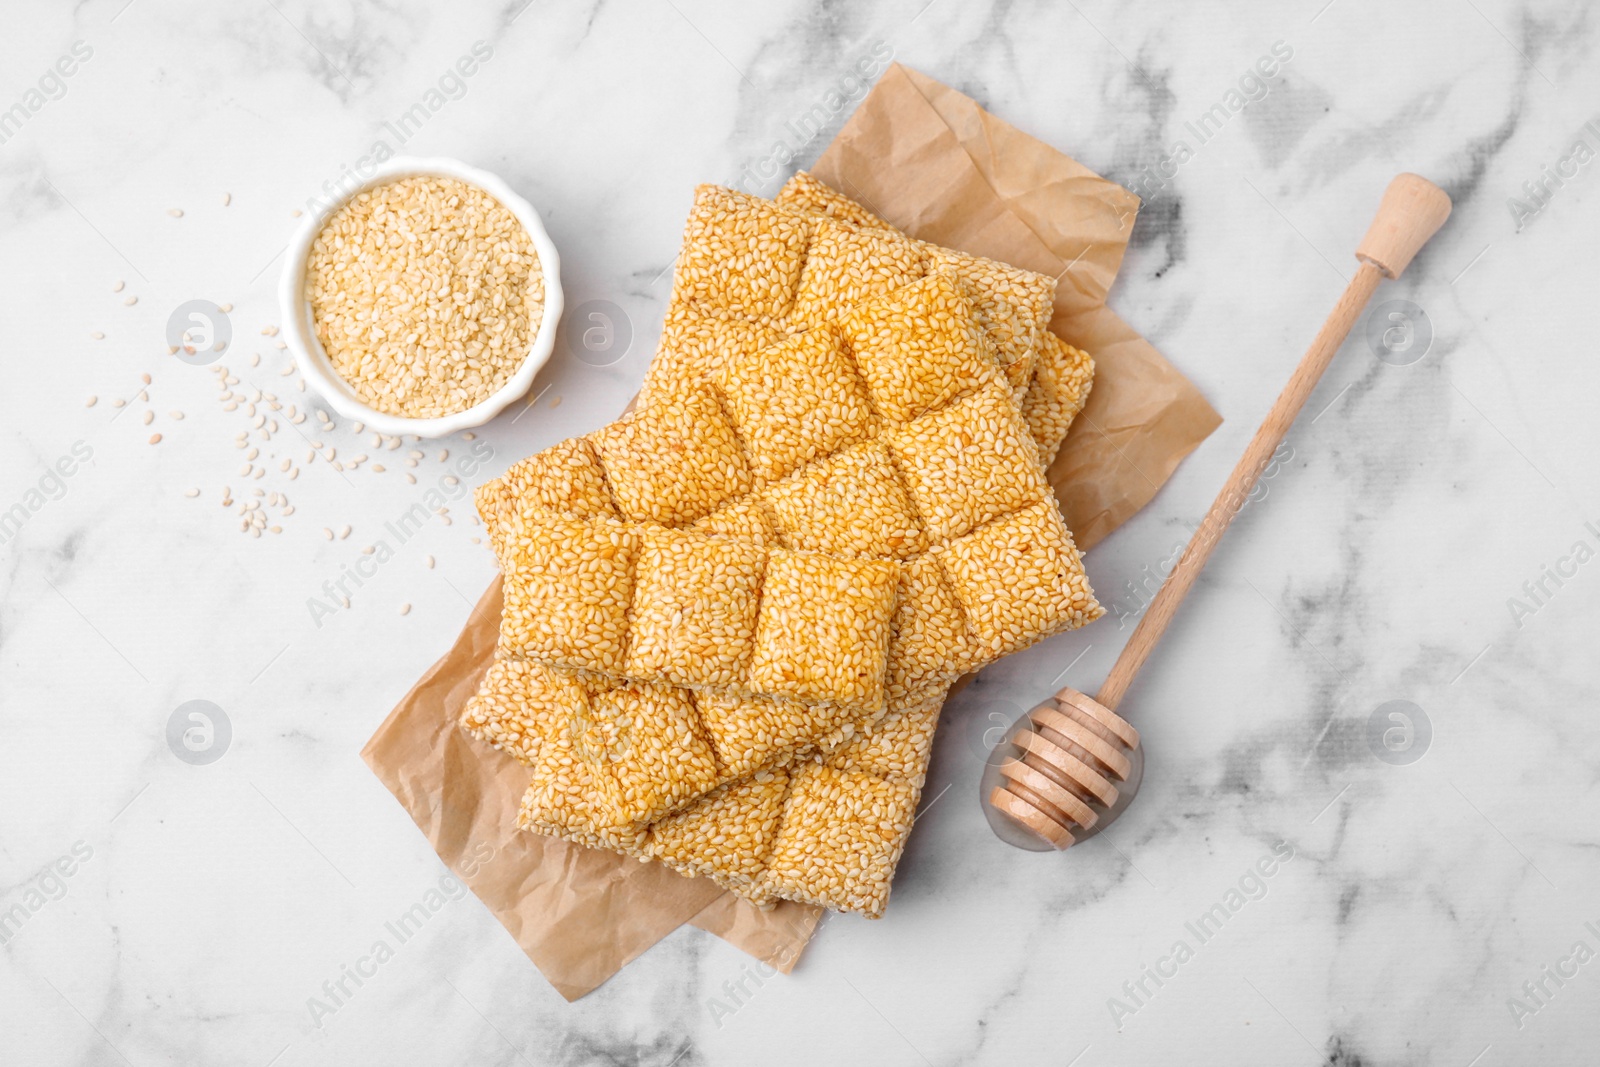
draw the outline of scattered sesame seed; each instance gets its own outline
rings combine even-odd
[[[259,456],[259,449],[252,447],[247,453],[245,459],[253,461]]]
[[[240,468],[240,476],[246,478],[250,477],[253,470],[253,464],[247,463]]]
[[[466,441],[470,441],[475,439],[475,434],[469,431],[462,434],[462,439]]]
[[[348,537],[352,531],[352,527],[349,525],[344,525],[339,532],[340,539],[344,539]]]
[[[387,469],[381,464],[374,463],[370,469],[375,473],[382,473]]]
[[[115,281],[111,290],[113,293],[120,292],[125,288],[125,282],[120,279]]]
[[[172,208],[168,210],[169,216],[176,218],[181,218],[184,214],[183,210],[179,208]]]
[[[197,488],[192,488],[185,490],[185,497],[194,498],[199,496],[201,491]]]
[[[416,477],[412,474],[406,472],[405,477],[407,482],[413,485],[417,484]]]
[[[156,433],[149,438],[148,443],[152,445],[158,444],[162,439],[162,434]]]
[[[250,357],[250,362],[252,367],[258,367],[260,362],[260,357],[259,353],[252,353]]]
[[[230,303],[226,303],[219,306],[218,310],[225,314],[232,312],[234,306]]]
[[[370,545],[362,547],[362,555],[370,555],[375,553],[375,546]]]
[[[173,410],[169,412],[169,418],[175,421],[182,421],[185,417],[183,411]]]
[[[91,339],[98,340],[102,340],[105,338],[105,334],[100,331],[92,331],[90,334]]]
[[[92,395],[87,400],[85,406],[88,407],[92,407],[96,405],[99,397]]]
[[[270,532],[277,534],[282,534],[282,527],[278,525],[274,525],[270,527]]]
[[[322,531],[325,538],[331,542],[334,538],[334,533],[330,528],[324,527]]]
[[[353,432],[357,434],[364,432],[364,424],[360,422],[355,422],[353,425]]]
[[[275,336],[278,332],[278,327],[270,324],[262,327],[261,334],[268,337]]]
[[[435,558],[431,555],[427,555],[424,560],[425,564],[428,569],[433,569],[435,565]]]
[[[124,406],[126,402],[120,398],[112,400],[113,407],[120,408]]]
[[[221,199],[222,206],[226,207],[231,204],[231,193],[223,192]]]
[[[143,423],[146,425],[150,425],[154,420],[154,411],[146,410],[143,415]]]
[[[132,306],[137,304],[139,298],[135,295],[130,295],[124,299],[123,304],[126,306]]]
[[[559,406],[562,401],[562,396],[558,394],[553,397],[549,405],[549,407],[553,409]]]
[[[291,211],[291,217],[301,217],[303,213],[300,209],[296,208]]]

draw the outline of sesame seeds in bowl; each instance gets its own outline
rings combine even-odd
[[[376,170],[365,182],[302,226],[293,244],[280,289],[288,340],[313,386],[336,411],[384,433],[439,437],[485,423],[526,392],[551,351],[561,308],[558,257],[535,211],[496,177],[447,160],[394,159]]]

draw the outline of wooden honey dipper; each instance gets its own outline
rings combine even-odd
[[[1100,831],[1128,807],[1142,779],[1144,754],[1137,731],[1115,711],[1212,553],[1383,278],[1396,279],[1451,214],[1451,198],[1437,186],[1416,174],[1402,173],[1390,182],[1370,229],[1356,251],[1359,268],[1308,349],[1125,646],[1095,699],[1068,687],[1017,720],[988,763],[981,787],[989,822],[999,836],[1013,844],[1038,851],[1063,849]]]

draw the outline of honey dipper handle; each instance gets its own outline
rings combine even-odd
[[[1443,190],[1415,174],[1401,174],[1390,183],[1371,227],[1356,252],[1361,264],[1189,542],[1181,558],[1152,601],[1096,697],[1102,706],[1115,710],[1223,535],[1383,278],[1397,278],[1423,244],[1438,230],[1450,213],[1451,202]]]

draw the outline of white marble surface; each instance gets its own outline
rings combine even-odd
[[[1459,0],[1195,4],[900,2],[873,6],[704,2],[315,5],[293,0],[12,4],[0,42],[0,105],[40,103],[0,146],[1,510],[22,502],[27,519],[0,552],[0,910],[23,908],[0,950],[0,1060],[7,1064],[499,1064],[902,1063],[1558,1064],[1594,1062],[1600,992],[1600,737],[1594,619],[1600,594],[1595,261],[1600,165],[1590,161],[1518,224],[1507,204],[1583,138],[1600,149],[1600,26],[1584,4]],[[1196,380],[1228,419],[1146,511],[1088,558],[1101,598],[1137,610],[1125,584],[1186,537],[1353,266],[1350,254],[1389,176],[1413,168],[1451,188],[1457,215],[1404,279],[1379,294],[1421,305],[1437,336],[1417,363],[1390,367],[1353,338],[1290,436],[1291,451],[1224,545],[1123,709],[1149,739],[1145,795],[1106,836],[1062,857],[1011,851],[984,827],[975,795],[983,729],[1066,680],[1093,689],[1130,631],[1110,618],[995,667],[949,705],[921,818],[883,922],[830,918],[793,974],[729,995],[748,958],[702,932],[683,928],[586,1000],[565,1004],[473,898],[452,901],[319,1028],[306,1004],[438,881],[442,866],[356,753],[388,708],[454,635],[493,569],[464,503],[410,544],[320,629],[305,603],[420,493],[399,475],[314,466],[251,484],[290,493],[281,535],[243,536],[218,494],[239,481],[241,413],[220,410],[211,374],[165,358],[163,323],[191,297],[234,304],[231,367],[242,383],[303,403],[263,325],[274,320],[275,262],[301,208],[481,40],[493,54],[404,147],[497,170],[540,208],[563,255],[569,306],[600,298],[624,307],[636,334],[624,358],[598,369],[559,346],[535,409],[487,428],[493,469],[613,415],[643,376],[692,185],[757,172],[778,139],[809,161],[834,129],[805,142],[792,125],[875,47],[971,93],[1000,115],[1127,184],[1184,138],[1194,152],[1145,208],[1112,303]],[[191,698],[224,708],[234,735],[222,760],[192,767],[168,749],[167,718]],[[1200,147],[1185,130],[1280,40],[1294,52],[1266,93]],[[1423,759],[1390,766],[1369,749],[1369,717],[1391,699],[1419,705],[1433,728]],[[1251,895],[1204,944],[1187,926],[1242,882]],[[93,51],[55,91],[25,96],[79,40]],[[1248,872],[1281,841],[1293,857],[1256,886]],[[46,470],[77,447],[93,457],[58,485]],[[346,457],[371,449],[344,424],[324,440]],[[1523,590],[1549,566],[1570,574],[1534,603]]]

